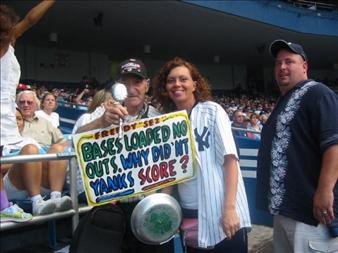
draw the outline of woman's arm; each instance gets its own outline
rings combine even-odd
[[[225,155],[224,158],[224,162],[223,166],[224,170],[225,192],[223,208],[222,216],[222,220],[223,228],[224,232],[229,239],[239,230],[240,226],[240,222],[239,217],[236,211],[236,199],[237,193],[238,175],[237,160],[234,155]]]
[[[19,23],[14,26],[13,30],[13,34],[11,44],[15,44],[16,39],[22,35],[22,34],[39,21],[42,17],[53,4],[54,4],[55,0],[44,0],[30,10],[26,15]]]

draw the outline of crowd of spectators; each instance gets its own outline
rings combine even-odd
[[[274,107],[276,102],[276,98],[272,96],[240,94],[235,92],[233,93],[229,92],[228,94],[213,94],[214,100],[224,108],[232,122],[234,122],[233,127],[251,130],[252,131],[260,132],[263,126]],[[56,115],[52,115],[51,106],[52,108],[51,102],[45,102],[46,96],[48,94],[47,98],[52,99],[50,95],[53,95],[55,99],[56,104],[60,104],[64,106],[81,108],[86,109],[91,105],[94,95],[104,86],[96,84],[95,85],[84,82],[74,87],[69,86],[66,88],[55,88],[47,89],[45,85],[21,85],[25,89],[29,89],[36,92],[37,96],[41,101],[41,111],[37,113],[41,116],[44,116],[51,119],[56,117]],[[245,136],[249,138],[256,139],[260,138],[260,134],[242,131],[241,136]],[[242,121],[240,124],[236,124],[235,113],[237,111],[237,117],[242,117]],[[234,135],[238,135],[238,131],[234,130]],[[146,99],[151,101],[151,96]]]
[[[28,206],[28,210],[34,215],[43,215],[55,212],[69,210],[72,206],[71,197],[62,195],[64,185],[67,166],[67,161],[63,160],[53,160],[41,162],[12,164],[6,164],[6,171],[2,168],[4,188],[10,201],[20,202],[30,200],[31,202],[31,210]],[[22,136],[24,142],[31,150],[28,154],[36,154],[57,153],[64,152],[67,142],[59,128],[59,115],[54,112],[57,105],[55,96],[46,90],[42,95],[41,101],[35,91],[29,89],[23,90],[17,89],[18,93],[16,97],[16,108],[17,112],[16,119],[19,131]],[[8,156],[18,155],[20,148],[13,145],[4,145],[3,150],[3,155]],[[12,221],[22,221],[19,218]]]
[[[253,139],[260,140],[260,135],[259,133],[267,120],[274,107],[276,102],[276,98],[271,96],[265,96],[261,95],[257,96],[239,95],[234,95],[232,96],[214,96],[215,101],[221,105],[224,108],[232,122],[232,127],[234,127],[233,132],[234,136],[247,137]],[[239,130],[241,129],[246,129],[251,131]]]

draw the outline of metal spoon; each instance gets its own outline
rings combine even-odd
[[[121,83],[115,83],[111,88],[111,94],[112,92],[113,99],[120,103],[122,106],[124,102],[128,95],[127,89],[125,85]],[[123,129],[122,128],[123,121],[120,117],[119,126],[119,139],[122,139],[122,133]]]

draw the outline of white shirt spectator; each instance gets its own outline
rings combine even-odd
[[[59,114],[55,112],[53,112],[50,114],[48,114],[42,110],[39,110],[35,112],[36,116],[44,118],[51,122],[52,124],[55,128],[58,128],[60,124],[59,118]]]

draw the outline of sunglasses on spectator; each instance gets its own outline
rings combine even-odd
[[[33,104],[33,101],[25,100],[20,100],[19,103],[21,105],[25,105],[26,104],[30,106]]]

